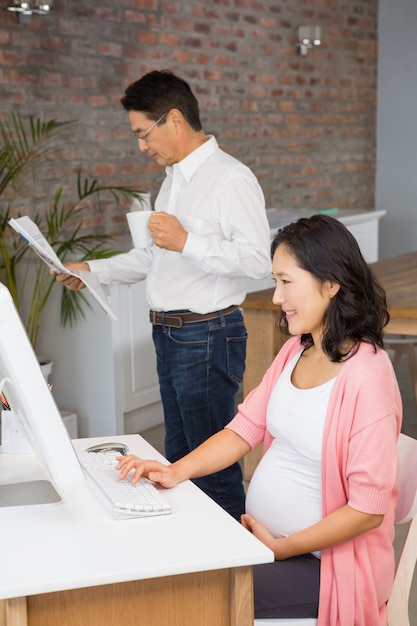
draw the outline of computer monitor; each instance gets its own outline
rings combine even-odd
[[[79,463],[67,431],[51,392],[42,373],[34,351],[8,289],[4,284],[0,283],[0,387],[12,411],[21,418],[29,441],[34,451],[47,473],[50,480],[45,482],[52,492],[51,482],[59,493],[85,481],[84,474]],[[17,484],[2,485],[0,474],[0,505],[9,502],[14,492],[19,493],[18,500],[25,490]],[[47,495],[39,493],[40,503]]]

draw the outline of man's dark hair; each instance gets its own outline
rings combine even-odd
[[[151,71],[127,87],[125,94],[121,99],[121,103],[126,110],[142,112],[151,120],[155,121],[165,113],[175,108],[179,110],[193,130],[198,131],[202,129],[200,118],[198,102],[187,82],[181,79],[168,70]]]

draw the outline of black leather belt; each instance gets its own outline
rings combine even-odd
[[[221,311],[217,311],[205,314],[200,314],[191,312],[177,313],[162,313],[151,310],[150,313],[150,322],[154,325],[164,325],[170,327],[181,328],[183,324],[200,322],[213,320],[219,318],[221,313],[227,315],[236,311],[240,308],[236,305],[233,305]]]

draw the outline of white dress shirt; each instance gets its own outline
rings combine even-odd
[[[270,232],[266,214],[263,192],[253,173],[242,163],[220,149],[215,138],[211,136],[207,141],[180,162],[166,169],[166,176],[155,203],[155,210],[167,212],[176,216],[188,233],[187,239],[182,253],[163,249],[154,245],[147,249],[137,249],[106,259],[89,261],[91,271],[97,274],[100,282],[107,284],[136,282],[147,278],[147,298],[150,308],[159,311],[165,311],[185,309],[202,314],[226,308],[234,304],[239,305],[245,297],[245,278],[259,279],[267,277],[271,272],[270,249]]]

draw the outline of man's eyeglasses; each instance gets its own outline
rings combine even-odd
[[[161,123],[164,118],[166,117],[169,112],[170,111],[167,111],[157,120],[154,123],[147,131],[142,134],[136,134],[137,139],[140,140],[144,141],[152,130]]]

